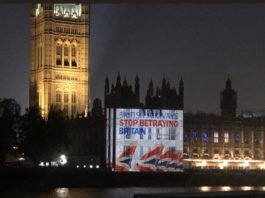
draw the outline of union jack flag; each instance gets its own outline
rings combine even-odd
[[[160,171],[167,171],[168,164],[171,162],[173,154],[174,154],[174,150],[173,150],[169,147],[167,147],[160,156],[160,158],[157,164],[157,170]]]
[[[162,145],[158,145],[152,150],[148,152],[144,155],[141,158],[136,164],[136,168],[141,172],[149,172],[156,171],[156,169],[157,163],[163,150],[163,146]]]
[[[116,171],[121,172],[128,172],[130,170],[131,166],[132,159],[135,152],[137,145],[135,144],[131,144],[133,145],[129,145],[127,149],[123,151],[117,160],[115,168]]]
[[[171,171],[182,171],[183,169],[183,155],[182,151],[175,151],[175,153],[174,153],[172,158],[169,164],[168,165],[168,170]]]

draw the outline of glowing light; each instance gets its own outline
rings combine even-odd
[[[45,167],[44,163],[45,162],[40,162],[39,166],[43,167],[44,165]]]
[[[67,159],[65,155],[63,153],[60,157],[59,163],[62,165],[68,164],[67,163]]]
[[[76,168],[79,168],[79,165],[77,165]]]
[[[254,188],[250,186],[242,186],[242,188],[241,186],[242,190],[247,191],[252,190]]]
[[[48,162],[45,163],[47,168],[49,166],[49,162]]]
[[[229,186],[224,186],[220,188],[224,191],[230,191],[231,189],[231,187]]]
[[[16,150],[19,148],[17,146],[13,146],[13,149]]]
[[[245,167],[245,168],[249,166],[249,164],[248,160],[244,160],[243,167]]]
[[[264,187],[263,185],[262,190],[265,191],[265,186]]]
[[[83,168],[86,168],[86,165],[83,165]]]
[[[202,191],[209,191],[210,189],[210,187],[208,186],[203,186],[199,189]]]
[[[64,198],[68,197],[69,191],[69,189],[67,188],[58,188],[54,190],[56,191],[56,193],[59,198]]]
[[[97,170],[99,167],[99,165],[96,165]]]
[[[93,167],[93,165],[88,166],[92,169]]]
[[[207,165],[207,161],[205,160],[203,160],[201,164],[201,166],[206,166]]]
[[[26,159],[23,157],[18,158],[19,161],[24,161]]]

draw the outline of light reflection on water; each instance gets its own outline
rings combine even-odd
[[[39,190],[24,190],[20,189],[14,190],[15,189],[6,190],[0,197],[7,198],[12,198],[16,197],[23,198],[133,198],[133,194],[146,193],[169,193],[192,192],[211,192],[248,191],[256,190],[259,191],[265,191],[265,186],[256,187],[250,186],[243,186],[239,187],[225,186],[214,187],[208,186],[202,186],[200,187],[187,188],[181,187],[140,187],[118,188],[59,188],[47,190],[37,189]]]

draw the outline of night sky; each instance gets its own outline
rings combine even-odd
[[[220,99],[220,92],[224,87],[228,75],[232,80],[232,86],[238,91],[238,110],[265,110],[265,5],[251,4],[244,5],[234,4],[226,4],[222,5],[214,4],[178,4],[162,5],[156,4],[140,5],[113,4],[109,5],[97,4],[91,6],[91,39],[90,52],[91,60],[90,64],[91,78],[91,101],[98,97],[103,100],[104,80],[107,73],[112,83],[115,79],[118,71],[127,77],[128,83],[134,83],[134,77],[138,71],[140,79],[141,99],[143,103],[147,87],[151,77],[156,85],[160,85],[164,74],[174,86],[178,86],[181,75],[184,81],[184,93],[185,111],[194,112],[198,111],[219,113]],[[15,98],[21,105],[23,109],[28,107],[29,28],[30,5],[2,5],[0,7],[1,28],[0,35],[0,55],[1,59],[0,72],[0,98],[8,97]]]

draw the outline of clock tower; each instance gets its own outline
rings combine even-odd
[[[89,71],[89,6],[85,4],[37,4],[32,6],[32,11],[30,21],[31,34],[30,35],[30,44],[31,58],[29,70],[29,83],[30,89],[29,102],[30,106],[39,106],[43,117],[47,117],[50,107],[55,106],[64,111],[67,116],[76,116],[79,114],[83,114],[87,115],[89,108],[89,95],[90,97],[89,80],[90,76]]]

